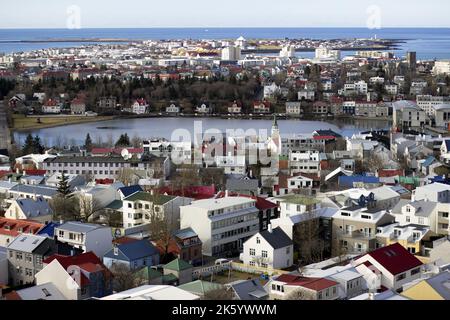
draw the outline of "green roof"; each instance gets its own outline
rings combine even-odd
[[[283,201],[284,201],[288,203],[304,205],[313,205],[321,202],[315,198],[299,195],[288,195],[286,196],[276,198]]]
[[[165,195],[152,195],[151,193],[145,192],[138,192],[134,194],[125,199],[127,201],[146,201],[151,202],[157,205],[161,205],[166,203],[176,198],[177,197]]]
[[[135,276],[143,279],[150,280],[157,278],[162,277],[162,273],[150,267],[145,267],[135,272]]]
[[[208,292],[214,290],[221,289],[223,286],[220,284],[212,282],[200,280],[197,280],[192,282],[184,284],[179,286],[179,288],[198,295],[203,295]]]
[[[193,266],[186,262],[180,259],[176,259],[163,266],[164,270],[165,269],[176,271],[180,271],[188,269],[193,268]]]
[[[166,274],[168,275],[163,275],[162,278],[163,283],[172,283],[178,280],[178,278],[173,274]]]
[[[114,200],[114,201],[107,205],[106,208],[110,209],[117,210],[121,209],[123,206],[123,202],[120,200]]]

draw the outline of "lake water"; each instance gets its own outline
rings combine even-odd
[[[175,132],[187,132],[193,137],[194,132],[204,133],[208,130],[215,129],[225,132],[240,129],[244,131],[253,130],[257,133],[261,130],[267,130],[269,135],[272,124],[272,120],[243,120],[239,119],[197,118],[140,118],[138,119],[121,119],[91,123],[87,123],[20,132],[14,134],[16,142],[23,143],[28,133],[40,136],[45,145],[55,145],[60,143],[64,145],[75,143],[82,144],[88,132],[95,143],[99,137],[104,142],[111,137],[115,142],[121,134],[127,133],[130,138],[134,136],[145,138],[162,137],[170,140]],[[351,136],[356,133],[373,129],[386,129],[390,126],[387,121],[346,119],[336,122],[293,120],[278,120],[281,136],[291,136],[297,134],[308,134],[319,129],[330,129],[345,136]],[[194,125],[201,129],[195,131]]]
[[[201,28],[139,28],[137,29],[80,29],[76,30],[64,29],[0,29],[0,52],[11,52],[28,51],[46,48],[67,47],[84,45],[81,43],[70,42],[71,39],[81,38],[86,39],[102,38],[107,39],[136,39],[140,40],[161,39],[235,39],[241,36],[251,39],[282,39],[287,38],[338,39],[370,38],[376,36],[385,39],[401,39],[406,40],[395,53],[399,56],[404,56],[407,51],[417,51],[419,59],[441,59],[450,58],[450,28],[389,28],[379,29],[357,28],[211,28],[207,29]],[[48,40],[50,39],[63,39],[68,41],[61,43],[1,43],[7,41],[30,40]],[[306,58],[309,54],[301,54]]]

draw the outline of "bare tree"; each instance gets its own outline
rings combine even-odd
[[[92,219],[95,214],[100,212],[103,208],[101,204],[98,200],[98,199],[81,194],[77,195],[78,203],[77,209],[79,213],[79,215],[84,221],[88,221]]]
[[[306,289],[299,288],[291,292],[286,296],[285,300],[316,300],[316,297],[314,293],[306,290]]]
[[[53,219],[72,220],[77,220],[81,219],[78,208],[77,210],[78,205],[76,197],[71,196],[67,197],[60,195],[56,195],[49,201],[49,205],[53,212]]]
[[[124,264],[119,263],[111,265],[110,269],[114,277],[113,285],[114,291],[120,292],[123,291],[131,289],[135,287],[135,279],[133,275],[133,271],[130,270],[129,267]]]
[[[121,170],[120,168],[118,175],[117,173],[116,179],[121,182],[125,185],[130,185],[134,183],[134,179],[135,173],[134,175],[134,170],[126,168],[122,168]]]
[[[303,221],[295,225],[293,240],[295,248],[299,253],[299,259],[302,263],[307,264],[322,261],[327,247],[325,241],[321,239],[322,228],[321,226],[319,217],[313,212],[308,212],[303,214],[305,218]]]
[[[154,193],[153,198],[153,205],[148,209],[149,223],[149,230],[151,239],[158,243],[158,245],[162,247],[163,251],[162,261],[165,261],[165,258],[169,256],[169,246],[171,242],[173,232],[178,229],[178,221],[174,221],[173,213],[162,212],[161,208],[158,204],[162,196],[158,193]]]

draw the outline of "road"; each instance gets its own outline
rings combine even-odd
[[[8,149],[10,145],[11,141],[10,131],[8,127],[6,116],[5,108],[3,103],[4,102],[0,101],[0,149]]]

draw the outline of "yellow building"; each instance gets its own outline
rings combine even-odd
[[[402,292],[401,295],[412,300],[450,300],[450,291],[448,287],[450,283],[450,272],[446,271],[439,274],[431,278],[423,280]]]

